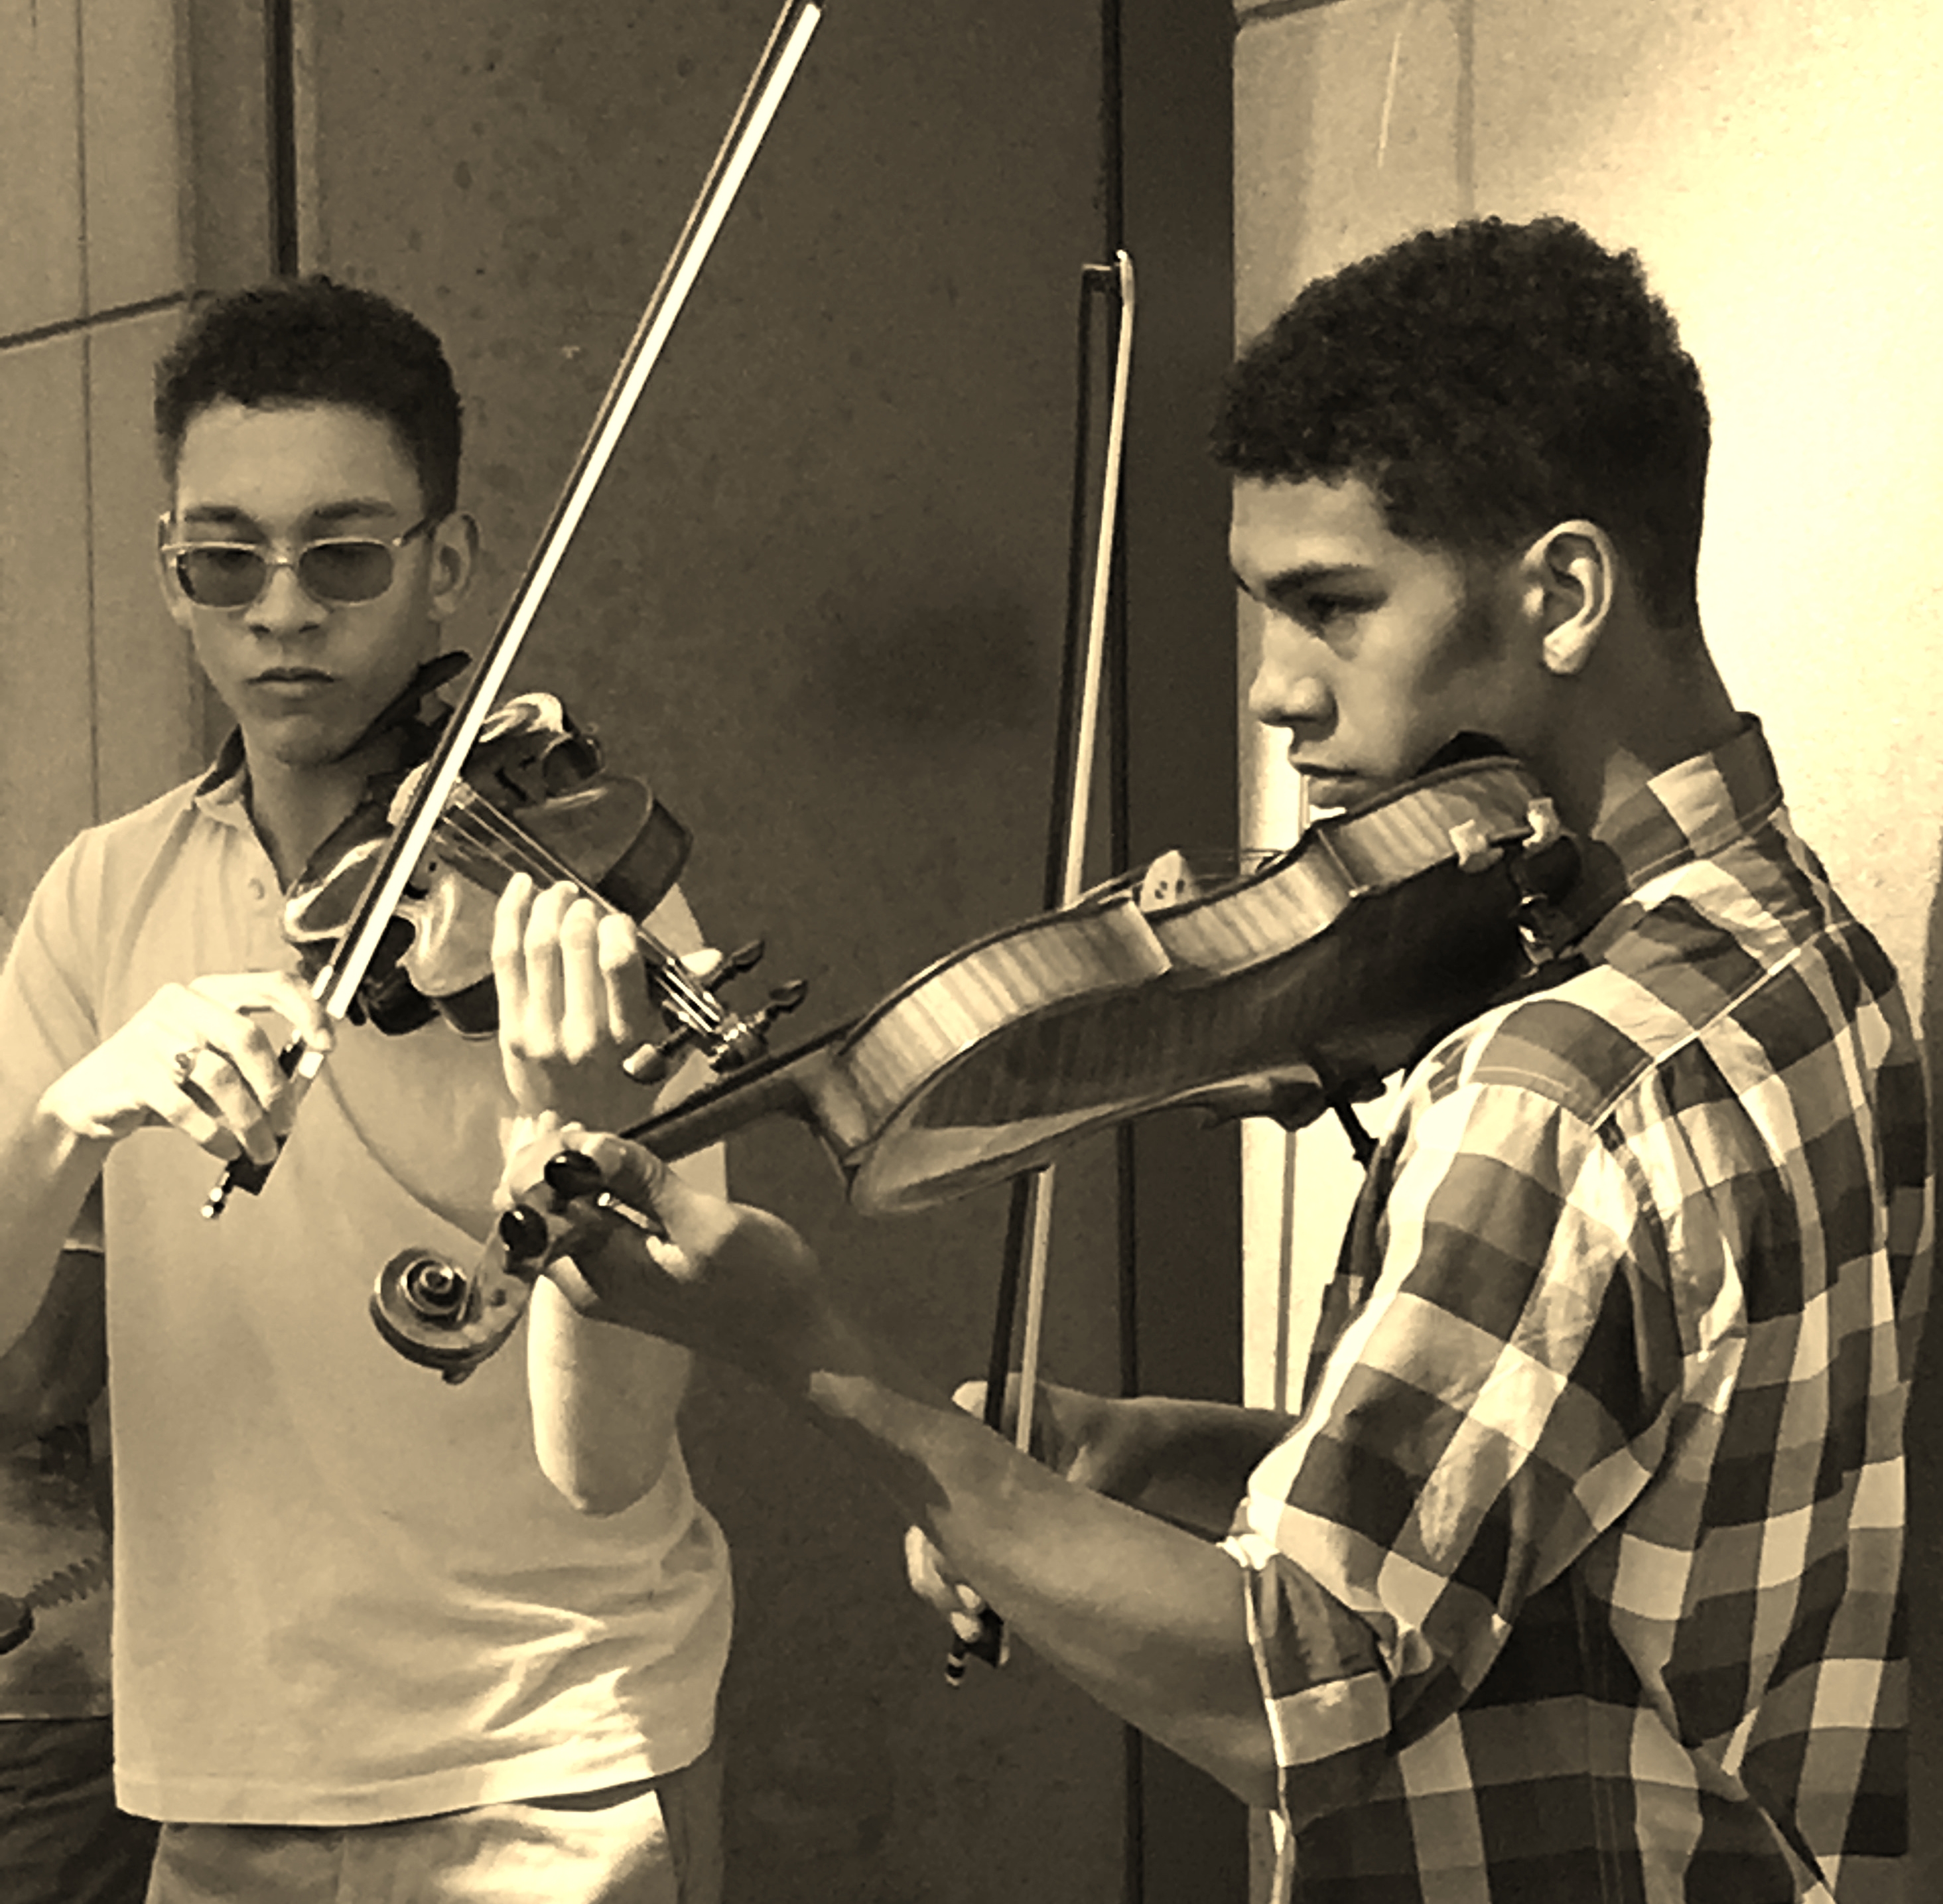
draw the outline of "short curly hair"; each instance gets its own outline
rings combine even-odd
[[[339,284],[321,275],[273,282],[213,298],[196,309],[186,330],[157,365],[154,419],[164,471],[173,484],[186,429],[197,413],[220,401],[268,407],[309,403],[338,404],[367,413],[392,426],[415,468],[428,514],[441,517],[456,507],[462,437],[462,407],[449,365],[437,337],[416,318],[379,293]]]
[[[1696,575],[1710,438],[1709,414],[1699,373],[1664,303],[1649,290],[1638,254],[1609,253],[1573,222],[1551,216],[1519,226],[1485,218],[1420,234],[1308,286],[1269,329],[1244,350],[1229,373],[1212,436],[1216,459],[1237,476],[1293,481],[1361,478],[1383,502],[1391,530],[1405,540],[1468,554],[1507,553],[1555,522],[1577,517],[1598,523],[1631,563],[1648,612],[1670,626],[1698,623]]]

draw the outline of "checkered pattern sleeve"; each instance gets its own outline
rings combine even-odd
[[[1454,1714],[1487,1678],[1522,1608],[1619,1519],[1659,1464],[1683,1396],[1727,1345],[1696,1338],[1670,1299],[1664,1229],[1642,1202],[1625,1161],[1579,1119],[1512,1086],[1470,1083],[1449,1090],[1413,1119],[1406,1144],[1386,1148],[1358,1220],[1381,1266],[1374,1285],[1326,1361],[1300,1424],[1254,1476],[1230,1546],[1250,1570],[1251,1613],[1291,1819],[1298,1823],[1352,1802],[1379,1763]]]

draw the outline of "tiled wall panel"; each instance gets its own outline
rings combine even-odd
[[[78,0],[0,0],[0,337],[68,318],[80,309],[83,296]]]
[[[166,498],[152,446],[150,395],[153,362],[174,336],[179,318],[174,311],[103,327],[92,334],[89,379],[94,534],[91,570],[98,662],[95,703],[101,808],[108,815],[129,809],[193,772],[201,758],[200,676],[161,599],[153,559],[154,524]]]
[[[181,169],[177,161],[178,78],[175,0],[117,0],[105,6],[97,2],[83,11],[81,43],[87,308],[104,312],[169,293],[181,283]]]
[[[0,138],[0,670],[14,737],[0,757],[0,908],[17,914],[35,876],[76,829],[143,802],[188,772],[202,751],[202,688],[184,645],[162,611],[152,577],[152,522],[161,499],[150,442],[149,386],[153,359],[174,331],[188,279],[183,207],[193,195],[178,127],[192,122],[194,71],[179,41],[191,9],[172,0],[0,0],[0,69],[5,75]],[[194,0],[199,29],[251,51],[261,91],[262,18],[247,0]],[[241,162],[230,164],[219,195],[227,204],[262,192],[260,150],[253,186]],[[100,314],[134,305],[161,306],[144,317],[96,321]]]
[[[0,708],[4,708],[8,733],[0,748],[0,911],[16,923],[34,881],[72,832],[94,817],[91,696],[93,667],[90,625],[84,348],[78,336],[0,352]]]

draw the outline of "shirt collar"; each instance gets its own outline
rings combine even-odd
[[[1717,855],[1768,821],[1782,807],[1783,793],[1758,720],[1744,714],[1739,732],[1718,748],[1692,756],[1658,774],[1605,817],[1583,846],[1583,869],[1564,906],[1582,934],[1590,932],[1622,899],[1673,867]]]
[[[254,832],[247,803],[248,777],[246,757],[240,727],[231,730],[209,767],[191,790],[191,800],[198,812],[218,822]]]

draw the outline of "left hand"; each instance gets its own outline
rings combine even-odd
[[[590,1225],[579,1227],[545,1270],[579,1313],[680,1343],[741,1367],[784,1393],[799,1391],[813,1371],[854,1362],[860,1347],[830,1297],[818,1261],[801,1236],[777,1217],[702,1191],[637,1145],[572,1126],[548,1129],[511,1158],[506,1178],[514,1199],[535,1198],[545,1164],[563,1148],[591,1156],[618,1198],[656,1217],[668,1233],[666,1242],[646,1236],[620,1220],[594,1217]]]
[[[642,1045],[655,1021],[633,920],[599,905],[564,883],[538,890],[526,874],[511,879],[496,907],[492,956],[498,997],[500,1048],[506,1081],[520,1116],[530,1118],[547,1110],[597,1122],[628,1122],[646,1110],[640,1089],[622,1071],[622,1061]],[[632,1113],[609,1114],[625,1103]]]

